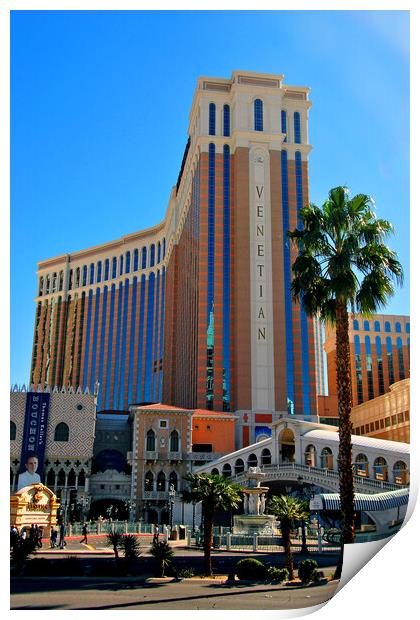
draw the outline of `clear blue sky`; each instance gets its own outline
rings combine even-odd
[[[14,11],[11,20],[11,383],[28,382],[34,323],[37,261],[92,246],[157,223],[164,216],[171,188],[175,184],[187,138],[188,116],[197,78],[204,75],[229,78],[233,69],[285,74],[285,84],[310,86],[313,105],[310,114],[310,193],[312,202],[321,203],[331,187],[346,183],[352,191],[370,194],[375,198],[378,215],[392,220],[398,232],[389,244],[396,250],[405,269],[406,283],[386,308],[387,313],[409,314],[409,12],[385,11],[172,12],[112,11]]]

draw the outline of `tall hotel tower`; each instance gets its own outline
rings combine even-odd
[[[39,262],[37,308],[30,383],[90,387],[99,382],[99,409],[125,409],[132,403],[157,401],[185,408],[237,412],[238,446],[245,445],[270,433],[269,426],[284,411],[306,419],[316,416],[315,340],[313,322],[290,297],[291,267],[296,251],[290,247],[286,232],[298,225],[299,210],[308,200],[308,134],[309,88],[283,85],[283,76],[234,71],[231,79],[199,78],[194,97],[188,131],[189,136],[176,186],[172,190],[165,219],[157,226],[100,246]]]

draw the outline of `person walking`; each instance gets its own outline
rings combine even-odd
[[[153,526],[153,543],[157,543],[159,539],[159,528],[158,524],[155,523]]]
[[[57,545],[57,530],[53,525],[51,528],[50,538],[50,542],[51,548],[55,548]]]
[[[38,547],[38,548],[42,548],[42,544],[43,528],[40,526],[39,525],[37,532],[37,536],[36,543]]]
[[[65,539],[65,525],[63,521],[60,525],[59,532],[59,546],[62,550],[66,545]]]
[[[88,531],[86,522],[84,524],[82,530],[83,537],[80,543],[84,543],[86,544],[88,543],[87,536]]]
[[[19,538],[18,529],[17,531],[16,525],[12,525],[10,532],[10,548],[14,548],[13,549],[17,546]]]

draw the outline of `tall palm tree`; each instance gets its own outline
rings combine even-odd
[[[119,549],[122,545],[124,536],[122,532],[118,531],[110,531],[106,537],[106,545],[112,547],[117,560],[119,557]]]
[[[351,440],[352,426],[350,416],[352,404],[348,326],[348,309],[368,316],[384,306],[394,291],[394,284],[401,285],[403,280],[403,271],[396,254],[384,243],[393,230],[390,222],[376,217],[372,199],[363,193],[350,198],[348,188],[341,186],[330,190],[328,198],[320,208],[313,204],[303,207],[300,212],[301,227],[289,232],[289,236],[298,248],[298,255],[292,267],[293,277],[291,288],[295,301],[300,301],[306,313],[312,316],[319,315],[321,320],[330,322],[336,326],[336,367],[339,425],[339,449],[338,464],[341,508],[342,512],[342,545],[354,542],[354,487],[351,451]],[[337,576],[341,575],[341,563],[338,572]]]
[[[241,494],[242,488],[239,484],[230,482],[227,478],[223,476],[204,473],[198,474],[189,474],[186,478],[189,483],[189,489],[183,492],[183,501],[190,503],[202,503],[203,526],[204,530],[203,535],[204,560],[205,564],[205,576],[212,576],[211,556],[212,538],[214,521],[214,517],[216,509],[221,509],[227,511],[238,506],[241,500]]]
[[[279,519],[282,535],[284,548],[286,556],[286,567],[288,571],[290,580],[294,579],[293,557],[291,547],[291,529],[299,522],[303,522],[307,520],[309,515],[306,509],[305,502],[297,499],[291,496],[273,496],[269,504],[269,513],[274,515]]]

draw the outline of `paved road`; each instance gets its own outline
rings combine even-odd
[[[111,580],[88,581],[74,578],[62,580],[37,579],[25,579],[25,590],[11,596],[11,610],[55,609],[133,610],[138,609],[151,610],[156,609],[179,610],[265,610],[294,609],[316,605],[325,602],[333,596],[338,582],[332,582],[326,585],[295,589],[287,589],[281,586],[265,585],[250,586],[246,585],[230,585],[186,582],[157,584],[122,583]]]

